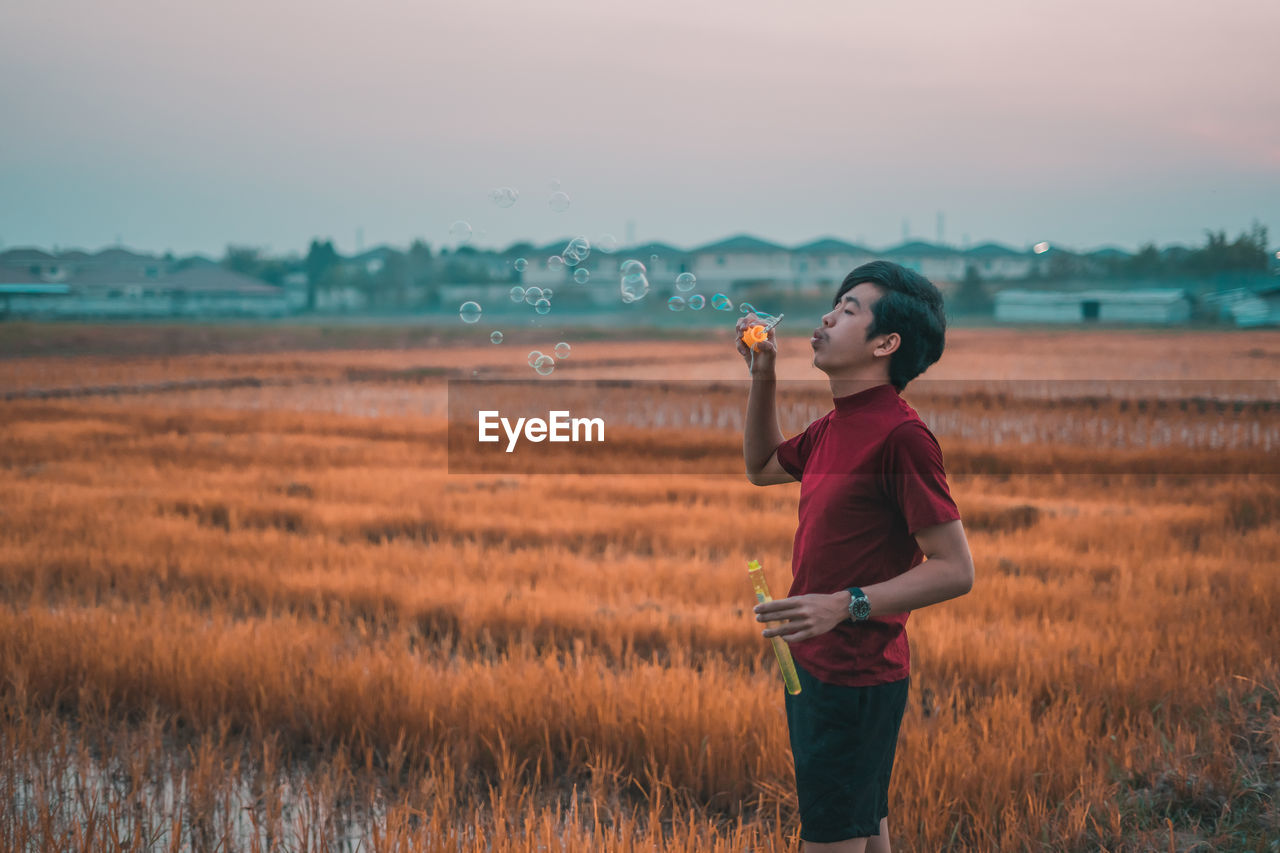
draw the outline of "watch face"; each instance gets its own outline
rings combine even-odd
[[[870,603],[864,596],[851,600],[850,607],[851,613],[855,619],[860,621],[868,618],[870,613]]]

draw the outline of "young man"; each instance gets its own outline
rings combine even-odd
[[[910,659],[905,626],[909,611],[968,593],[973,583],[973,564],[957,508],[947,486],[941,451],[932,433],[899,394],[907,384],[942,356],[945,328],[941,294],[925,277],[890,262],[874,261],[850,272],[812,339],[813,364],[828,376],[835,408],[786,441],[778,426],[775,401],[775,343],[773,333],[753,351],[741,340],[741,331],[757,320],[752,314],[739,321],[737,347],[753,375],[744,438],[744,458],[749,481],[762,486],[800,480],[801,486],[789,597],[755,607],[758,621],[780,623],[763,631],[765,637],[782,636],[791,646],[803,691],[785,697],[805,852],[889,853],[887,796],[899,725],[906,705]]]

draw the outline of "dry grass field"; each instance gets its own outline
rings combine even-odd
[[[761,559],[776,595],[786,588],[799,485],[764,488],[696,466],[661,473],[641,440],[611,475],[448,472],[446,416],[447,378],[535,378],[523,354],[554,344],[513,332],[506,343],[206,353],[161,348],[0,359],[0,848],[10,850],[792,851],[799,846],[780,678],[751,614],[745,562]],[[903,395],[936,427],[977,566],[973,594],[912,616],[913,684],[893,782],[890,823],[896,851],[1278,851],[1280,835],[1280,337],[1273,333],[1026,332],[956,330],[943,360]],[[740,380],[743,370],[725,334],[715,341],[578,341],[553,378]],[[676,459],[739,453],[745,396],[722,391],[696,404],[702,416],[648,436]],[[783,341],[782,377],[815,380],[805,341]],[[1132,397],[1082,397],[1066,380],[1131,381]],[[823,400],[801,395],[782,412],[788,435],[822,410]],[[996,397],[959,380],[1018,380]],[[676,391],[643,401],[651,408],[686,406]]]

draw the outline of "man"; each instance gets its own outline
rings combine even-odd
[[[741,339],[741,331],[758,320],[751,314],[738,321],[738,347],[753,376],[744,435],[744,458],[749,481],[761,486],[800,480],[799,517],[792,557],[793,582],[788,597],[755,607],[758,621],[779,623],[764,630],[764,637],[781,636],[790,644],[803,691],[785,697],[805,852],[889,853],[887,795],[899,725],[905,709],[909,679],[909,656],[905,625],[909,611],[968,593],[973,583],[973,564],[958,511],[947,486],[941,451],[931,432],[899,394],[906,385],[942,356],[945,328],[941,294],[926,278],[895,264],[877,260],[856,268],[843,282],[830,311],[812,335],[813,365],[827,374],[835,408],[793,438],[784,440],[776,415],[776,345],[773,332],[752,351]]]

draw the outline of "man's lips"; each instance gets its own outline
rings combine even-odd
[[[811,337],[811,345],[815,346],[819,343],[824,342],[824,337],[820,331],[815,330]]]

